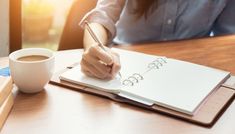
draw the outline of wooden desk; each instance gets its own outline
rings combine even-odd
[[[170,134],[174,133],[179,134],[186,134],[190,133],[195,134],[235,134],[235,102],[233,102],[216,124],[211,128],[205,128],[146,110],[125,104],[117,103],[108,99],[103,98],[71,90],[48,84],[43,92],[31,95],[18,92],[16,93],[15,104],[7,121],[1,132],[3,134],[44,134],[48,133],[63,134],[99,134],[113,133],[142,134]],[[126,46],[122,48],[143,52],[151,54],[162,55],[192,62],[222,69],[229,71],[235,74],[235,36],[228,36],[209,39],[205,39],[182,41],[162,43],[158,43],[145,45]],[[77,53],[78,50],[73,50],[71,51],[64,51],[56,53],[56,70],[61,70],[64,66],[69,65],[78,60],[80,57]],[[0,65],[7,64],[7,59],[0,59]],[[67,57],[73,57],[68,60]]]

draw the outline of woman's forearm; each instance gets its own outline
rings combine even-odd
[[[98,23],[91,23],[90,26],[91,28],[102,43],[106,45],[108,41],[108,34],[107,30],[103,27],[104,26]],[[92,45],[96,43],[94,39],[92,38],[87,29],[87,27],[85,27],[84,36],[83,42],[84,48],[85,50],[89,49]]]

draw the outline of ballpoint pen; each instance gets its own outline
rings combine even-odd
[[[99,47],[106,52],[107,52],[107,51],[104,46],[104,45],[99,39],[96,35],[91,28],[89,23],[87,22],[89,21],[85,21],[85,25],[87,26],[87,29],[92,38],[97,42]],[[118,74],[120,77],[121,79],[122,76],[120,72],[118,72]]]

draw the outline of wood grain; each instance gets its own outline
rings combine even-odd
[[[48,84],[43,92],[36,94],[25,94],[15,91],[15,103],[10,115],[5,125],[1,131],[2,134],[45,134],[49,133],[64,134],[104,134],[108,133],[117,134],[123,133],[132,134],[157,134],[170,134],[174,133],[179,134],[233,134],[235,131],[235,105],[234,101],[218,121],[212,128],[205,128],[149,111],[136,107],[125,104],[119,103],[103,98],[84,93],[79,92]],[[229,71],[235,74],[235,35],[230,36],[193,40],[160,43],[144,44],[139,44],[131,46],[121,46],[121,48],[152,54],[161,55],[178,59],[189,61],[196,63],[210,66]],[[61,61],[70,59],[73,60],[77,57],[69,57],[69,52],[64,51],[56,53],[59,55],[64,55]],[[6,58],[0,60],[0,66],[7,64]]]
[[[154,43],[146,45],[147,44],[136,44],[133,48],[133,45],[124,45],[118,47],[121,48],[135,51],[142,52],[150,54],[161,55],[165,56],[182,60],[189,61],[195,63],[209,66],[224,70],[229,71],[234,74],[235,74],[235,35],[231,35],[233,36],[225,36],[210,38],[191,40],[177,41],[173,41],[158,43]]]

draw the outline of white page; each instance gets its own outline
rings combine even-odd
[[[61,75],[62,79],[70,81],[98,89],[104,90],[110,92],[120,92],[128,94],[142,99],[148,101],[148,103],[152,101],[159,105],[189,114],[192,114],[194,111],[210,92],[212,92],[218,84],[229,75],[229,73],[211,68],[187,62],[171,59],[166,59],[167,63],[164,63],[162,67],[159,64],[159,69],[149,69],[148,65],[158,58],[162,58],[156,56],[148,55],[140,53],[127,51],[118,49],[115,49],[120,55],[122,67],[121,69],[122,79],[118,78],[108,81],[92,78],[84,75],[80,70],[80,66],[75,67],[75,68],[68,71]],[[135,73],[143,75],[144,79],[140,81],[133,86],[123,86],[122,81]]]
[[[133,74],[137,72],[144,72],[147,68],[146,64],[147,65],[158,57],[156,56],[148,55],[140,53],[128,51],[117,49],[114,50],[120,54],[121,65],[122,64],[123,65],[120,71],[122,78],[121,78],[117,76],[115,79],[111,80],[102,80],[94,78],[89,77],[82,73],[81,71],[81,67],[79,66],[74,67],[74,68],[67,71],[60,76],[61,79],[64,80],[71,81],[75,83],[90,87],[97,88],[107,91],[113,92],[117,91],[118,93],[121,88],[122,90],[122,81]],[[128,66],[123,66],[126,65]]]
[[[167,58],[167,63],[161,68],[157,70],[152,70],[151,72],[145,74],[144,77],[145,79],[141,82],[132,87],[126,87],[122,89],[128,92],[128,93],[132,93],[139,96],[156,102],[157,104],[183,112],[190,114],[192,114],[203,100],[212,92],[215,87],[229,75],[229,73],[215,69],[195,64],[187,62],[171,59]]]

